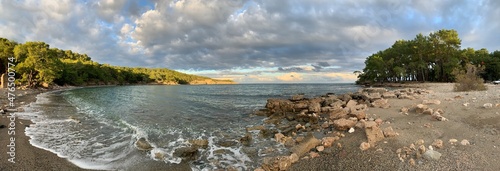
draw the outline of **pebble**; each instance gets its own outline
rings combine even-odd
[[[449,142],[450,144],[454,144],[459,141],[456,139],[450,139]]]
[[[363,152],[364,151],[368,149],[371,147],[369,143],[365,142],[363,142],[360,144],[360,148]]]
[[[460,144],[465,146],[466,145],[470,145],[470,142],[468,140],[464,139],[460,142],[462,143]]]
[[[319,153],[320,152],[324,151],[325,147],[323,146],[317,146],[316,149]]]
[[[491,103],[486,103],[482,106],[485,108],[492,108],[493,106],[493,104]]]
[[[412,166],[415,166],[416,164],[415,160],[412,158],[409,160],[409,164]]]
[[[350,128],[348,132],[351,133],[355,132],[355,129],[354,128]]]
[[[433,146],[439,149],[443,147],[443,143],[444,144],[442,140],[438,139],[434,140],[434,142],[432,143],[432,147]]]

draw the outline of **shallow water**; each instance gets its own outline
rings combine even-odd
[[[282,146],[270,139],[259,139],[257,131],[250,134],[254,137],[254,143],[249,147],[244,147],[239,143],[230,147],[219,146],[218,141],[234,141],[245,134],[245,128],[250,125],[261,125],[264,117],[252,117],[248,114],[264,107],[267,99],[272,98],[286,98],[299,93],[303,93],[308,97],[334,93],[338,94],[357,91],[358,87],[351,84],[243,84],[237,85],[163,86],[126,86],[85,88],[41,94],[23,113],[17,113],[23,118],[30,119],[36,124],[26,129],[27,135],[31,137],[31,143],[35,146],[49,150],[68,159],[82,168],[97,169],[126,170],[140,163],[158,162],[163,169],[173,169],[182,160],[172,155],[177,148],[189,146],[188,140],[195,139],[209,139],[209,147],[205,149],[200,149],[200,157],[196,160],[188,163],[193,170],[210,170],[232,166],[240,170],[248,170],[259,165],[259,158],[266,155],[265,148],[272,147],[276,154],[287,152]],[[155,148],[149,152],[139,151],[134,144],[140,138],[146,138]],[[257,151],[257,155],[250,155],[244,152],[243,148],[250,148]],[[154,158],[155,154],[162,154],[164,158]],[[158,168],[158,163],[150,168]]]

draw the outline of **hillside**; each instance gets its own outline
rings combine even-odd
[[[70,50],[63,50],[56,48],[52,48],[44,42],[32,42],[18,43],[4,38],[0,38],[0,71],[15,72],[16,85],[25,85],[29,87],[60,85],[60,86],[67,85],[79,86],[84,85],[112,85],[135,84],[162,84],[166,85],[189,84],[235,84],[235,82],[228,80],[218,80],[200,76],[187,74],[164,68],[137,68],[116,66],[112,66],[108,64],[100,64],[94,61],[86,54],[75,53]]]

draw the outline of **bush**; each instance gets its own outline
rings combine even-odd
[[[454,91],[483,91],[487,89],[487,88],[484,83],[484,81],[479,75],[480,69],[479,69],[475,66],[471,64],[467,64],[465,72],[464,70],[460,71],[455,71],[454,73],[456,78],[456,82],[454,87]]]

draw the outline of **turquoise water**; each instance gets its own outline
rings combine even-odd
[[[327,93],[334,93],[338,94],[357,91],[359,87],[351,84],[242,84],[236,85],[162,86],[126,86],[83,88],[42,94],[37,97],[37,101],[19,115],[32,119],[35,124],[27,129],[27,134],[32,138],[31,143],[36,146],[49,150],[71,161],[81,167],[92,169],[126,170],[134,165],[153,162],[164,163],[159,165],[161,169],[173,169],[182,160],[172,155],[177,148],[189,146],[188,140],[195,139],[209,139],[209,148],[200,150],[200,157],[196,160],[188,163],[193,170],[210,170],[223,168],[231,166],[240,170],[249,170],[259,165],[259,159],[267,154],[261,153],[265,148],[271,147],[278,149],[276,153],[287,152],[280,145],[270,139],[258,139],[258,133],[253,132],[254,142],[250,147],[258,151],[259,155],[255,156],[242,152],[243,147],[240,143],[230,147],[218,146],[218,141],[231,141],[245,135],[245,127],[253,125],[262,125],[264,117],[256,117],[250,115],[253,111],[264,108],[267,98],[288,98],[295,94],[302,93],[309,97],[323,95]],[[133,144],[140,138],[146,138],[154,148],[151,152],[139,151]],[[162,154],[164,158],[157,158],[154,154]],[[155,165],[153,169],[158,169],[158,164]],[[222,154],[217,151],[226,150]]]

